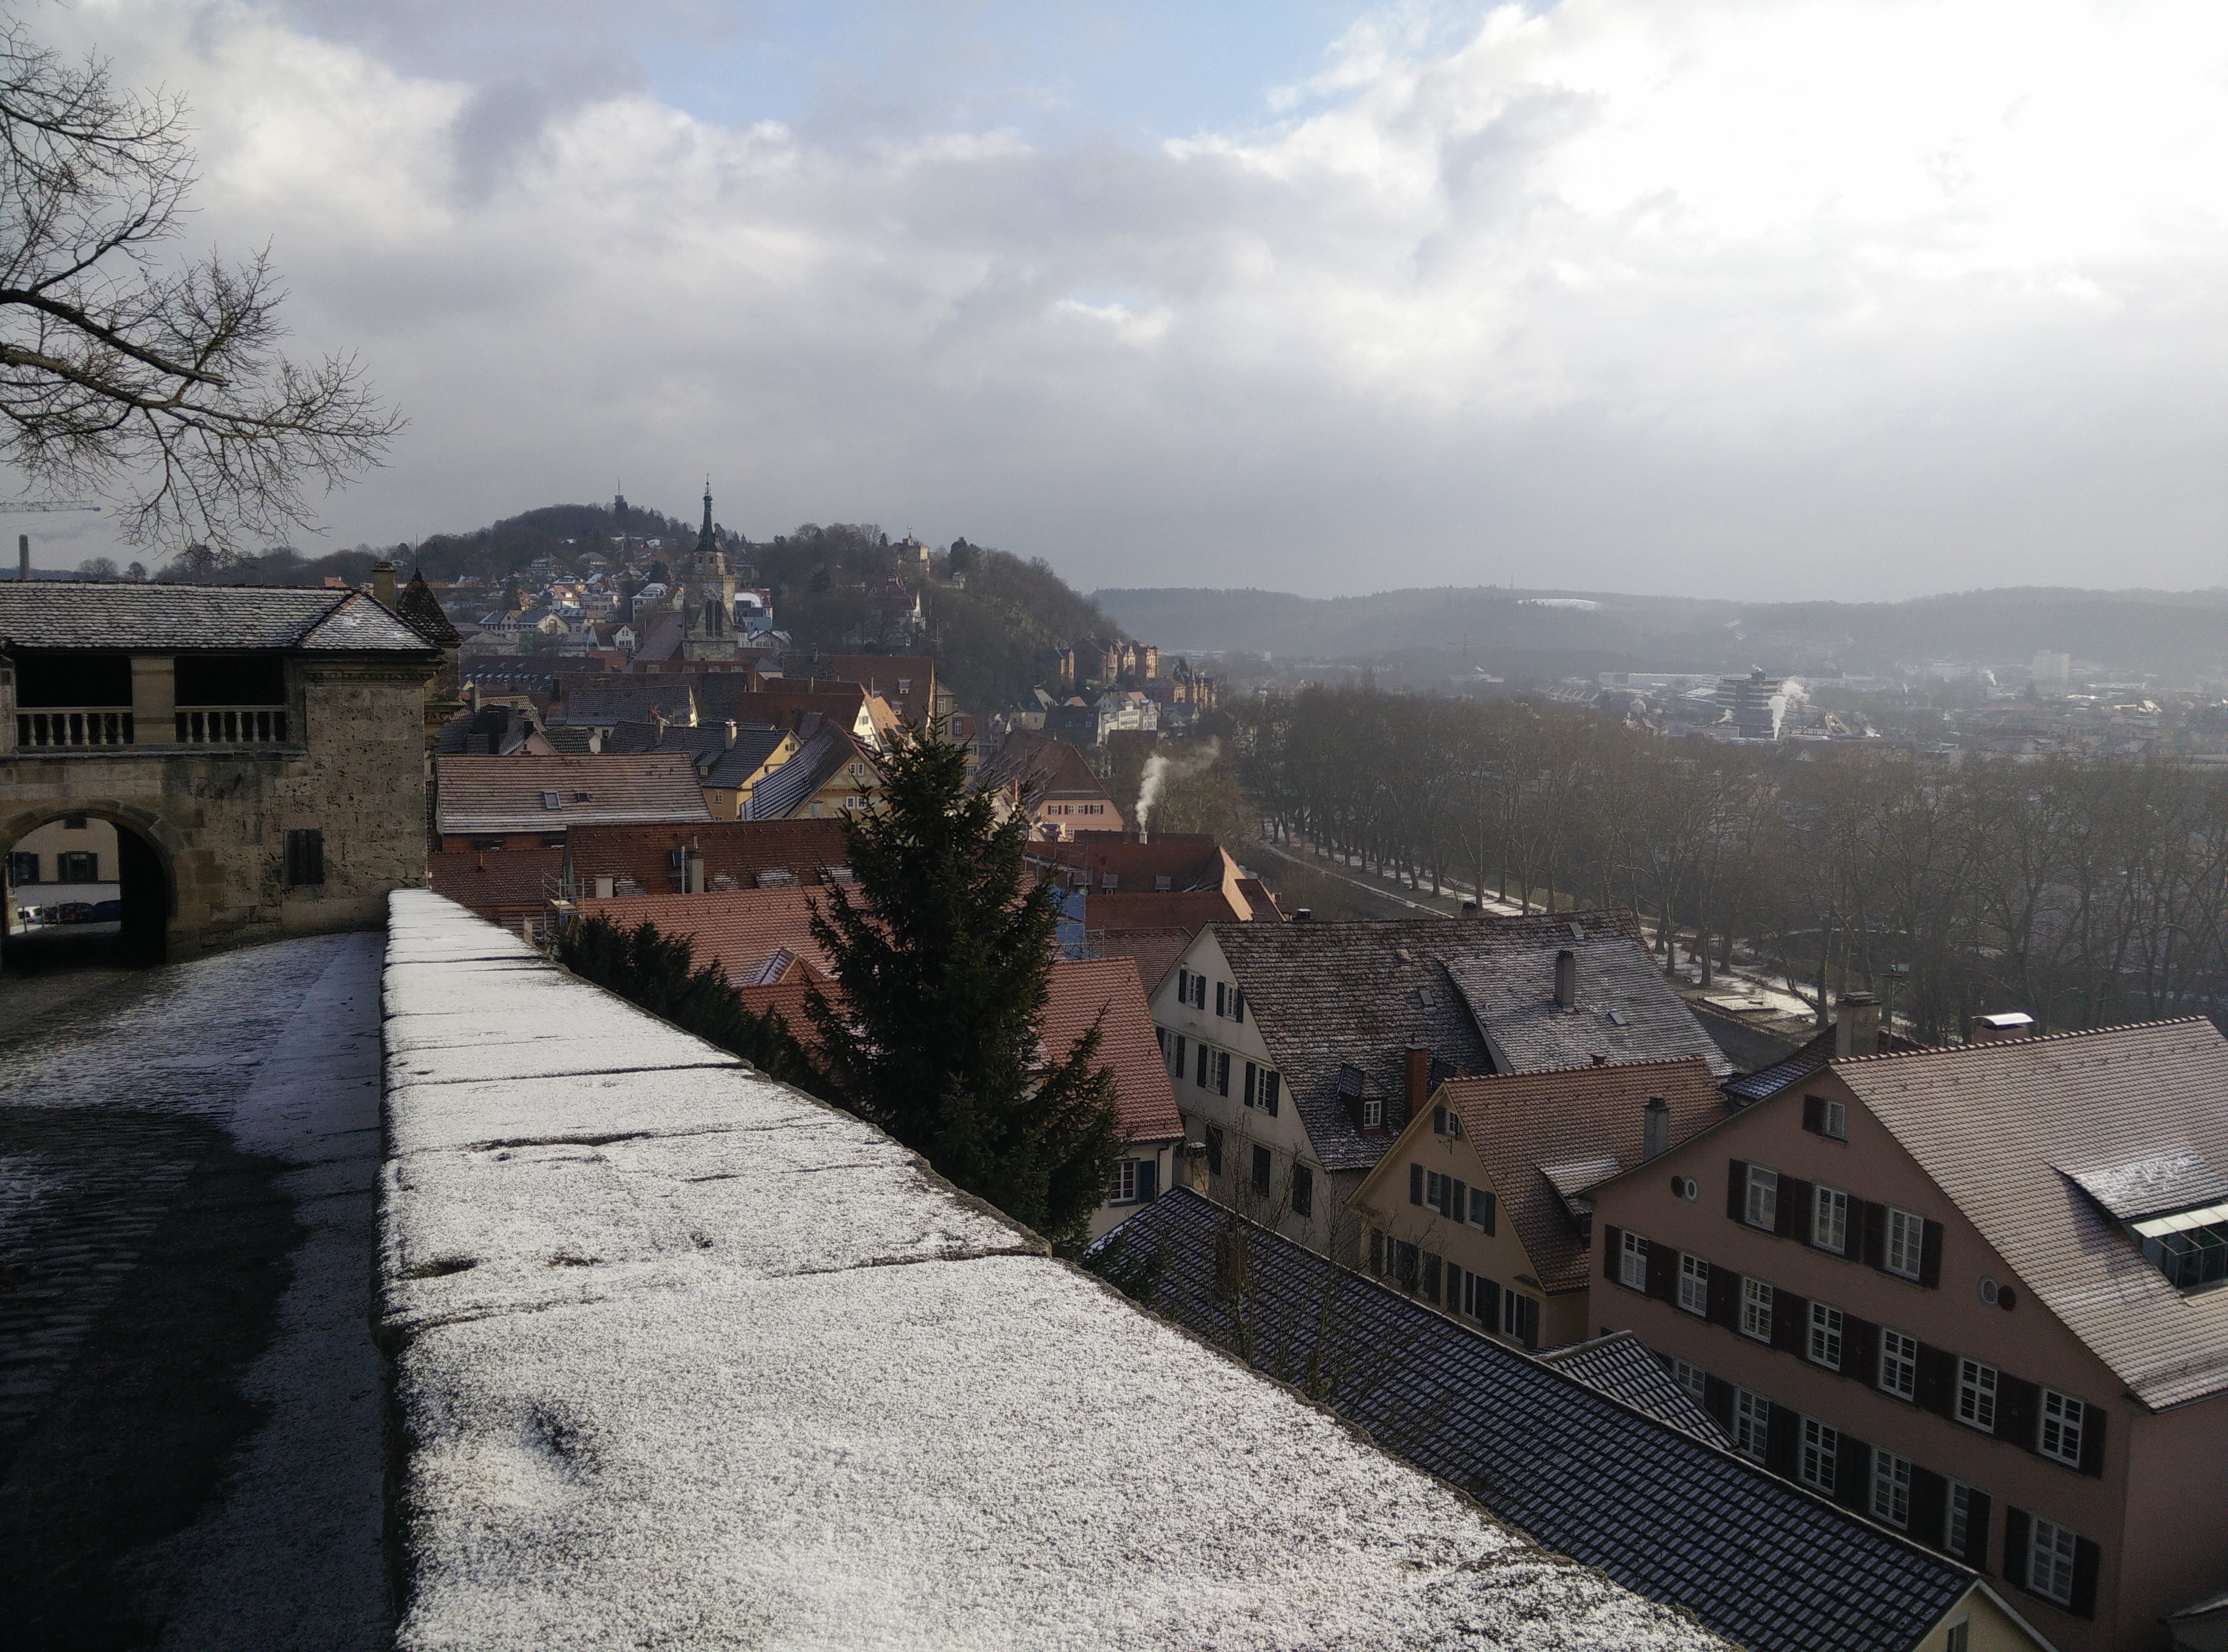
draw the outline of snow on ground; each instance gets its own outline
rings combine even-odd
[[[402,1648],[727,1647],[1706,1648],[1722,1645],[1692,1622],[1522,1541],[1448,1488],[1384,1456],[1340,1423],[1047,1255],[1034,1236],[951,1188],[877,1130],[797,1093],[542,962],[521,944],[426,892],[394,896],[385,986],[388,1059],[380,1317],[401,1418]]]

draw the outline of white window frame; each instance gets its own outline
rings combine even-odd
[[[1879,1369],[1876,1374],[1876,1385],[1881,1392],[1903,1399],[1915,1401],[1918,1341],[1915,1337],[1892,1328],[1882,1327],[1880,1333]]]
[[[2000,1373],[1998,1368],[1971,1358],[1959,1358],[1958,1386],[1955,1412],[1956,1420],[1977,1431],[1994,1435]]]
[[[1757,1462],[1763,1462],[1768,1454],[1770,1401],[1764,1396],[1744,1389],[1737,1389],[1734,1397],[1732,1436],[1736,1451]]]
[[[1674,1382],[1684,1390],[1699,1404],[1706,1402],[1707,1389],[1707,1373],[1705,1369],[1674,1356],[1671,1363],[1671,1372]]]
[[[1892,1206],[1887,1207],[1883,1263],[1886,1271],[1915,1282],[1921,1277],[1923,1267],[1924,1220],[1917,1214]]]
[[[1874,1447],[1872,1457],[1872,1485],[1870,1506],[1873,1517],[1901,1530],[1908,1527],[1910,1519],[1912,1460]]]
[[[1815,1188],[1811,1216],[1811,1241],[1814,1246],[1839,1254],[1846,1252],[1850,1198],[1847,1192],[1821,1184]]]
[[[1822,1134],[1832,1139],[1847,1141],[1847,1102],[1836,1097],[1822,1097],[1821,1123]]]
[[[1677,1304],[1682,1310],[1699,1316],[1707,1316],[1710,1264],[1693,1254],[1681,1252]]]
[[[1362,1105],[1362,1122],[1364,1129],[1382,1129],[1384,1123],[1383,1099],[1376,1098],[1364,1098]]]
[[[1798,1478],[1810,1487],[1833,1495],[1837,1482],[1840,1431],[1806,1415],[1802,1419],[1797,1469]]]
[[[1774,1289],[1770,1284],[1752,1277],[1743,1277],[1739,1330],[1743,1335],[1766,1343],[1770,1342],[1774,1307]],[[1759,1331],[1753,1327],[1759,1322],[1763,1329]]]
[[[1952,1480],[1950,1483],[1945,1501],[1943,1545],[1948,1553],[1962,1559],[1969,1542],[1972,1486]]]
[[[1619,1283],[1626,1288],[1646,1292],[1649,1262],[1649,1240],[1643,1236],[1626,1228],[1620,1233]]]
[[[2040,1455],[2077,1470],[2081,1467],[2082,1448],[2085,1429],[2087,1402],[2046,1386],[2042,1391],[2037,1449]]]
[[[1747,1225],[1767,1231],[1776,1231],[1778,1190],[1777,1171],[1751,1164],[1747,1170],[1744,1218]]]
[[[1118,1160],[1114,1170],[1108,1204],[1124,1204],[1137,1202],[1136,1183],[1138,1169],[1142,1161],[1134,1158]]]
[[[2059,1605],[2067,1606],[2071,1603],[2078,1536],[2071,1529],[2038,1515],[2031,1515],[2026,1586],[2033,1592]]]
[[[1807,1355],[1812,1362],[1836,1371],[1841,1368],[1845,1341],[1845,1317],[1841,1309],[1815,1300],[1809,1303],[1807,1342]]]

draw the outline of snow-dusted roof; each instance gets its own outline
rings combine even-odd
[[[1337,1420],[1045,1254],[1034,1236],[952,1189],[887,1137],[566,974],[448,900],[416,890],[393,896],[385,993],[388,1145],[381,1208],[381,1336],[395,1364],[406,1597],[397,1645],[407,1649],[669,1644],[717,1646],[1719,1648],[1698,1624],[1515,1536],[1447,1486],[1387,1457]]]

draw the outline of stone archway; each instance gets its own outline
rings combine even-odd
[[[173,922],[178,908],[176,859],[183,846],[168,823],[147,810],[112,800],[88,800],[61,808],[50,804],[0,818],[0,857],[30,833],[51,822],[79,815],[105,821],[116,829],[118,850],[117,880],[121,912],[115,957],[136,964],[161,964],[168,957]]]

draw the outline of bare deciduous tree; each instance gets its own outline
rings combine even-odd
[[[278,352],[280,290],[265,251],[236,266],[216,256],[170,259],[195,174],[179,98],[118,91],[103,60],[71,63],[35,42],[19,18],[0,15],[0,456],[37,485],[118,498],[124,532],[131,542],[175,546],[196,538],[222,548],[312,520],[302,484],[318,478],[329,488],[377,464],[400,421],[374,397],[352,355],[302,366]]]

